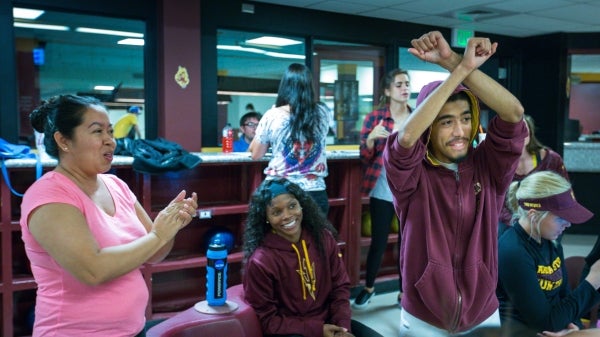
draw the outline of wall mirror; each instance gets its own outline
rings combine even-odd
[[[145,30],[144,21],[43,10],[37,11],[38,16],[26,18],[21,14],[20,8],[15,8],[14,17],[18,88],[19,92],[20,138],[31,140],[33,133],[29,125],[28,115],[41,101],[55,95],[64,94],[75,94],[97,96],[108,107],[110,119],[113,124],[124,114],[129,106],[136,105],[141,108],[142,114],[138,119],[141,133],[144,138],[144,54],[143,41]]]

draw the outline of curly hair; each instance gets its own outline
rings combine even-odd
[[[246,261],[258,247],[261,246],[266,234],[272,229],[269,223],[267,223],[267,207],[270,203],[272,199],[272,194],[270,188],[271,184],[278,184],[283,185],[286,190],[298,200],[302,209],[303,218],[302,223],[302,228],[310,233],[316,243],[318,249],[321,254],[325,254],[323,244],[323,230],[328,230],[337,238],[337,231],[322,213],[319,207],[309,194],[304,191],[297,185],[283,178],[266,180],[254,191],[251,199],[244,231],[244,240],[243,244],[244,258]]]

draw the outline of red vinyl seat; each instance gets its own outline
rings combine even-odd
[[[260,324],[253,308],[244,301],[243,291],[243,287],[240,283],[227,289],[227,297],[228,301],[237,303],[239,307],[234,312],[223,314],[207,314],[199,312],[193,307],[181,312],[149,329],[146,334],[147,337],[178,337],[217,336],[240,337],[261,337],[263,336]]]
[[[582,256],[570,256],[565,259],[565,267],[566,265],[568,279],[571,290],[575,289],[578,285],[580,281],[585,264],[585,258]],[[587,327],[592,328],[597,327],[598,319],[598,313],[600,309],[600,304],[596,304],[596,305],[592,307],[589,316],[589,323],[586,323]]]

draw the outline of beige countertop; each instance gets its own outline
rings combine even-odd
[[[230,153],[212,152],[193,152],[193,154],[201,158],[203,163],[224,163],[247,162],[252,162],[249,152],[234,152]],[[345,159],[359,159],[359,150],[334,150],[332,151],[326,151],[328,160]],[[10,159],[5,161],[6,166],[9,168],[35,167],[36,163],[36,159]],[[133,162],[133,157],[125,156],[114,156],[112,165],[117,166],[122,166],[131,165]],[[57,165],[57,160],[46,155],[41,158],[42,165],[45,167],[53,167]],[[270,158],[267,156],[257,161],[266,161]]]
[[[600,142],[568,142],[564,144],[564,148],[563,159],[568,172],[600,172]]]

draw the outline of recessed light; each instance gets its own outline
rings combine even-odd
[[[16,27],[20,28],[41,29],[47,30],[64,31],[68,31],[71,29],[70,28],[66,26],[54,25],[42,24],[30,23],[18,22],[14,22],[13,26]]]
[[[263,36],[263,37],[247,40],[246,39],[245,43],[250,44],[266,45],[279,46],[285,46],[301,44],[303,42],[286,38],[275,37],[267,36]]]
[[[109,30],[105,29],[100,29],[84,27],[77,27],[74,31],[85,33],[101,34],[108,35],[121,36],[137,38],[143,38],[144,35],[141,33],[130,32],[124,31]]]
[[[15,8],[17,7],[13,8],[13,17],[15,18],[22,19],[35,20],[45,12],[42,10],[38,10],[22,8]]]
[[[110,91],[114,90],[114,86],[100,85],[96,85],[95,87],[94,85],[94,90],[103,91]]]
[[[119,44],[126,45],[130,45],[143,46],[145,43],[144,39],[128,38],[126,39],[124,39],[117,42]]]

